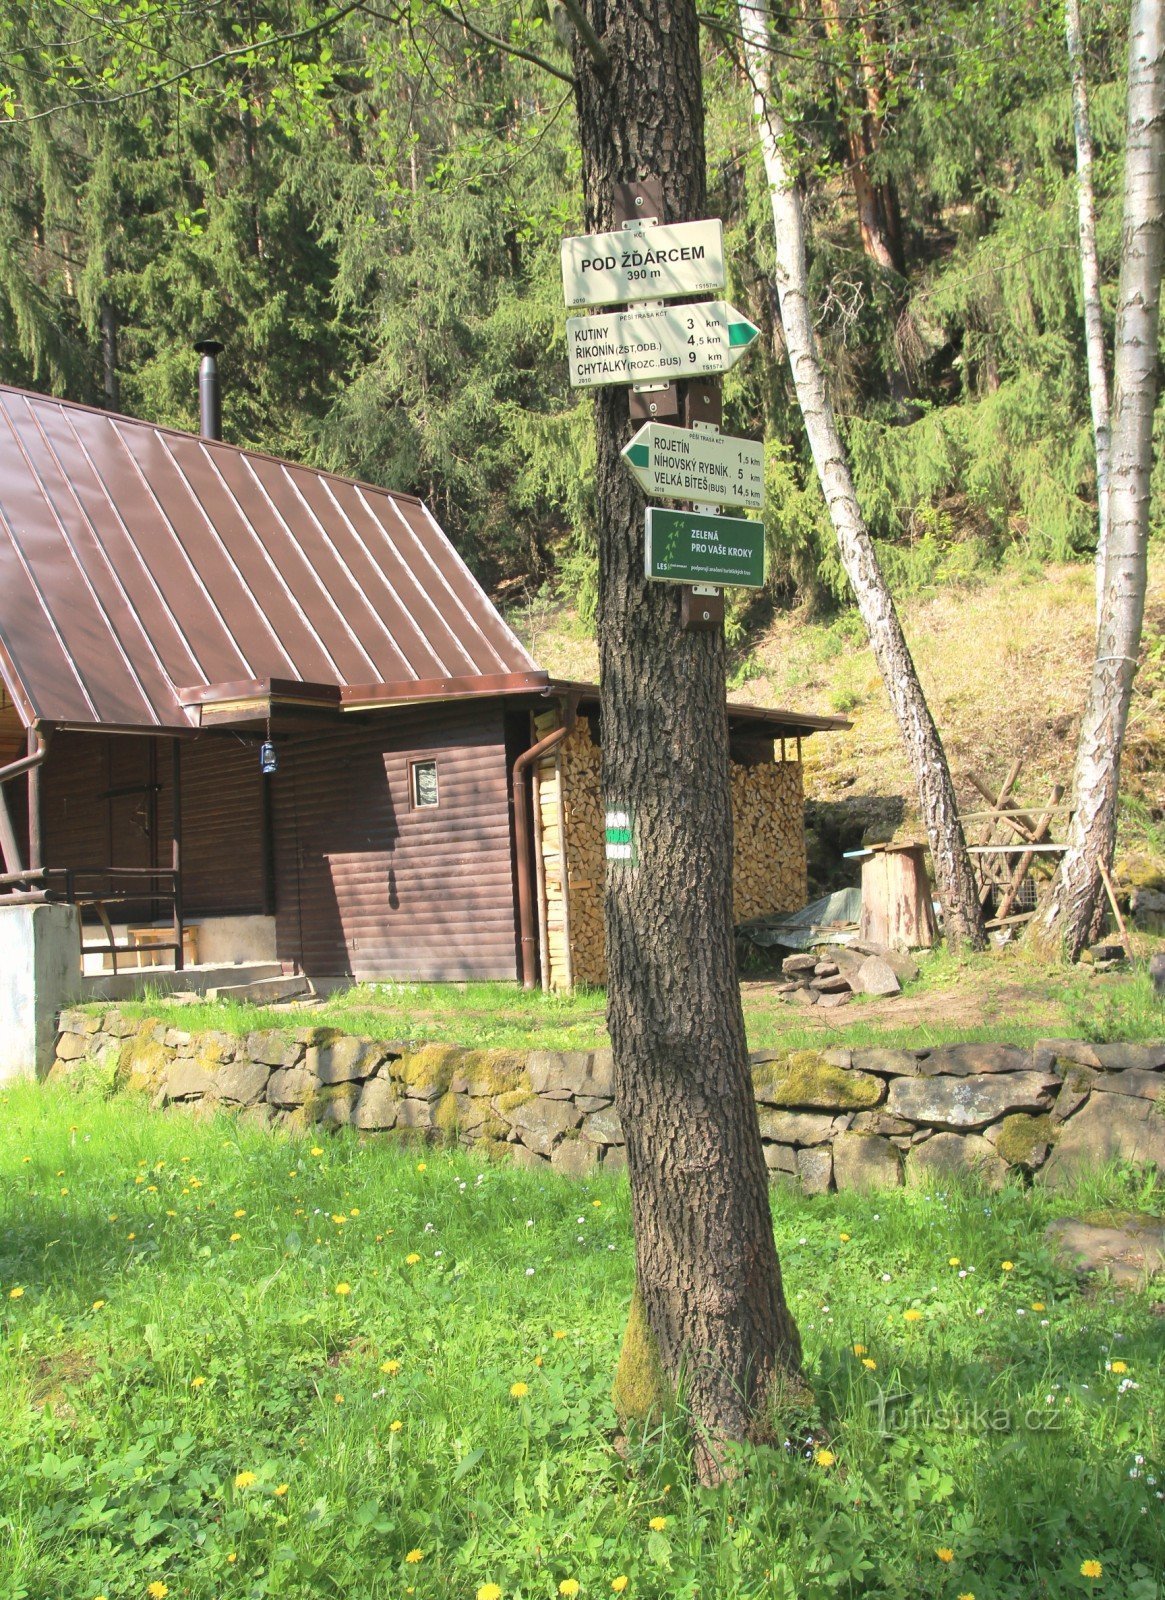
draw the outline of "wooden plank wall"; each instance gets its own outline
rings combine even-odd
[[[430,980],[516,978],[517,936],[504,723],[499,702],[477,702],[393,710],[347,723],[340,729],[280,743],[280,769],[273,786],[278,950],[281,959],[298,962],[309,975]],[[410,802],[409,765],[415,759],[437,760],[439,806],[414,810]]]

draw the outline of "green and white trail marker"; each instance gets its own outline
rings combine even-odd
[[[753,520],[651,507],[646,510],[645,573],[648,579],[686,584],[759,588],[764,583],[765,524]]]
[[[760,329],[727,302],[713,301],[704,303],[579,316],[566,319],[570,385],[581,388],[659,382],[724,373],[738,361],[758,335]]]
[[[633,865],[636,861],[633,833],[633,814],[630,807],[608,808],[605,813],[605,856],[607,860]]]
[[[623,449],[622,459],[645,492],[650,496],[761,509],[764,501],[763,444],[718,433],[689,430],[657,422],[646,422]]]

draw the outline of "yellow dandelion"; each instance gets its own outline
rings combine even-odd
[[[1124,1374],[1128,1372],[1128,1365],[1124,1360],[1113,1360],[1109,1365],[1109,1370],[1115,1374]]]
[[[351,1286],[346,1282],[339,1282],[335,1288],[335,1294],[339,1296],[348,1296],[351,1292]]]
[[[617,1575],[611,1582],[611,1587],[614,1592],[621,1594],[628,1587],[629,1580],[626,1575]]]
[[[578,1595],[580,1591],[580,1585],[578,1580],[573,1578],[568,1578],[561,1581],[558,1587],[558,1591],[560,1595],[565,1597],[569,1600]]]
[[[410,1252],[405,1259],[406,1264],[412,1266],[418,1264],[421,1260],[421,1256],[415,1252]]]
[[[229,1236],[230,1242],[239,1242],[243,1237],[241,1233],[238,1232],[234,1232]]]
[[[649,1528],[653,1531],[662,1532],[666,1526],[666,1518],[662,1516],[658,1515],[653,1517],[649,1520]]]
[[[334,1396],[334,1403],[341,1406],[344,1402],[344,1396],[340,1393],[336,1393]]]
[[[592,1200],[592,1207],[598,1209],[596,1208],[601,1208],[602,1203],[599,1199]]]
[[[136,1232],[132,1231],[127,1234],[127,1240],[131,1242],[136,1239]]]
[[[401,1369],[401,1363],[397,1360],[391,1359],[383,1362],[380,1366],[380,1371],[389,1375],[395,1376]]]
[[[848,1232],[841,1232],[839,1235],[839,1240],[843,1243],[850,1242],[851,1236]]]
[[[246,1489],[252,1486],[257,1480],[257,1476],[255,1472],[249,1470],[245,1470],[236,1474],[234,1481],[235,1488],[240,1489]]]
[[[9,1300],[16,1300],[22,1298],[25,1293],[25,1288],[17,1286],[9,1290]]]
[[[974,1592],[966,1592],[960,1594],[957,1598],[957,1600],[975,1600]]]
[[[922,1320],[923,1313],[918,1308],[910,1308],[905,1311],[903,1315],[905,1321],[913,1323]]]
[[[493,1582],[480,1585],[476,1592],[476,1600],[502,1600],[503,1591],[499,1585]]]
[[[324,1153],[324,1149],[318,1146],[313,1146],[310,1151],[311,1157],[321,1157]]]
[[[871,1371],[876,1370],[877,1363],[873,1358],[865,1357],[862,1361],[863,1367]]]
[[[134,1181],[135,1184],[143,1184],[145,1180],[144,1175],[140,1173],[135,1176]]]
[[[331,1219],[336,1226],[345,1226],[348,1219],[344,1214],[334,1214]]]
[[[956,1256],[949,1257],[948,1265],[954,1268],[960,1265],[960,1259]]]
[[[178,1215],[177,1210],[170,1209],[166,1209],[166,1216],[172,1218]]]
[[[246,1210],[243,1208],[237,1208],[233,1213],[233,1217],[236,1219],[240,1219],[246,1216]]]
[[[1047,1309],[1045,1303],[1036,1301],[1031,1304],[1031,1309],[1036,1312],[1042,1312]]]
[[[1087,1578],[1099,1578],[1102,1574],[1102,1564],[1098,1561],[1094,1559],[1086,1559],[1081,1563],[1080,1570],[1081,1575]]]
[[[360,1208],[351,1208],[349,1215],[353,1218],[359,1217],[360,1213]]]
[[[203,1376],[199,1375],[191,1379],[191,1387],[197,1389],[205,1385],[207,1379]]]
[[[168,1593],[168,1586],[163,1582],[156,1580],[147,1585],[147,1595],[150,1596],[150,1600],[165,1600],[165,1597]]]
[[[864,1356],[867,1352],[867,1347],[863,1344],[859,1343],[855,1343],[852,1347],[853,1354],[856,1356]]]
[[[529,1391],[528,1386],[525,1382],[517,1381],[510,1386],[510,1396],[516,1399],[520,1399],[526,1397]]]
[[[415,1565],[422,1561],[424,1555],[423,1551],[418,1548],[414,1548],[407,1553],[404,1559],[409,1564]]]
[[[103,1299],[98,1299],[93,1302],[92,1307],[93,1312],[100,1311],[106,1305],[106,1301]]]
[[[940,1547],[935,1552],[938,1559],[945,1564],[950,1564],[954,1559],[954,1550],[948,1547]]]
[[[399,1420],[394,1420],[390,1425],[390,1432],[394,1434],[399,1433],[403,1428],[403,1422]]]
[[[68,1195],[70,1191],[68,1187],[62,1187],[60,1190],[60,1196],[64,1197]],[[150,1186],[151,1192],[157,1192],[156,1187],[154,1186]]]
[[[423,1161],[417,1162],[416,1171],[424,1173],[427,1169],[427,1164]]]
[[[281,1483],[274,1488],[273,1493],[275,1496],[281,1498],[286,1496],[289,1490],[289,1484],[285,1483]]]
[[[1001,1263],[1001,1267],[1004,1272],[1009,1272],[1014,1270],[1014,1263],[1009,1260],[1005,1260]]]
[[[554,1330],[553,1337],[556,1340],[564,1340],[567,1336],[566,1330]]]
[[[817,1464],[824,1468],[828,1468],[835,1464],[836,1458],[835,1453],[826,1448],[818,1448],[814,1454],[814,1459]]]
[[[109,1223],[114,1223],[118,1221],[118,1214],[110,1214],[107,1219]]]
[[[227,1563],[234,1565],[237,1561],[237,1553],[231,1551],[226,1557]]]

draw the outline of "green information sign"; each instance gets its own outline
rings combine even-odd
[[[760,588],[764,580],[764,525],[760,521],[651,507],[646,512],[645,572],[648,579],[689,584]]]

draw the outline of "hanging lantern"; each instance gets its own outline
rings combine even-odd
[[[278,756],[274,743],[268,738],[262,744],[260,750],[260,762],[261,772],[265,775],[275,774],[278,770]]]

